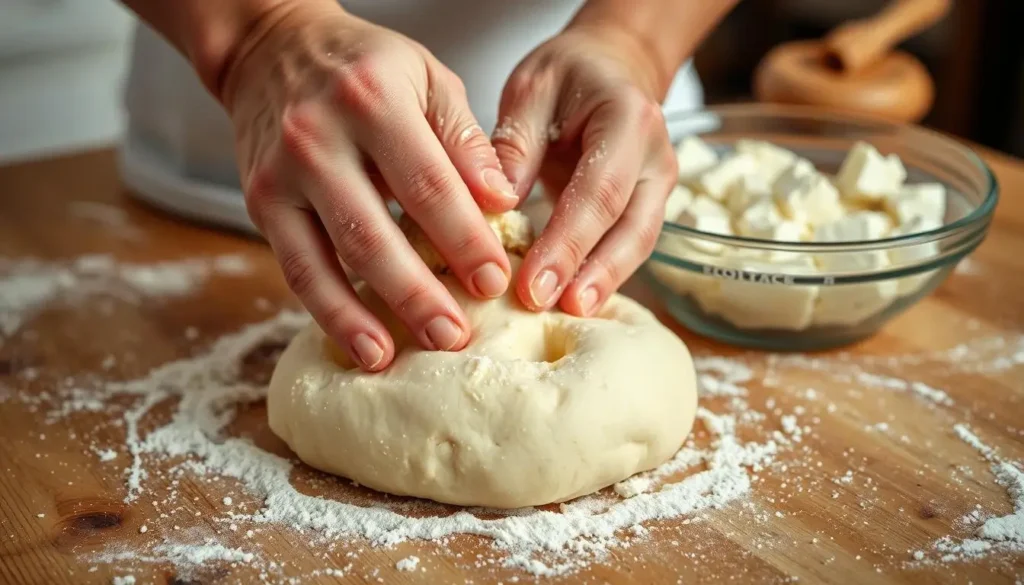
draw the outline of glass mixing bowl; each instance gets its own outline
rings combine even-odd
[[[666,221],[653,254],[639,271],[677,320],[691,331],[734,345],[774,350],[817,350],[845,345],[871,336],[888,321],[917,302],[938,287],[960,261],[984,240],[998,199],[996,180],[987,165],[970,149],[937,133],[920,128],[800,107],[753,104],[715,107],[666,119],[673,143],[695,134],[720,153],[730,151],[738,139],[760,139],[788,149],[813,162],[821,172],[834,174],[856,140],[869,142],[884,154],[897,153],[907,168],[907,183],[940,182],[947,190],[946,218],[942,228],[916,234],[871,241],[835,243],[779,242],[702,232]],[[892,263],[880,270],[823,271],[820,266],[859,264],[855,262],[833,262],[861,254],[886,254]],[[766,254],[788,260],[813,259],[817,268],[809,269],[797,262],[762,262]]]

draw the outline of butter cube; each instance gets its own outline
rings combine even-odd
[[[855,325],[877,314],[889,306],[898,295],[898,286],[895,280],[890,280],[861,283],[822,286],[814,309],[813,324],[817,326],[844,325]],[[891,265],[887,253],[882,251],[857,252],[824,254],[817,258],[817,265],[822,272],[831,273],[868,273],[885,269]]]
[[[646,265],[652,276],[670,291],[677,295],[691,297],[704,312],[712,312],[716,302],[720,285],[719,279],[703,273],[656,261],[650,261]],[[711,265],[721,262],[719,257],[705,254],[691,246],[689,242],[678,236],[672,236],[664,239],[659,245],[659,251],[673,257],[684,259],[698,264]]]
[[[747,235],[755,231],[760,232],[771,229],[771,227],[780,223],[784,219],[771,199],[766,198],[752,202],[735,216],[735,222],[738,232],[742,235]]]
[[[698,231],[722,235],[732,235],[731,218],[726,208],[716,201],[704,195],[697,195],[689,206],[678,216],[677,223]],[[720,253],[723,247],[721,244],[691,239],[691,244],[699,249],[712,254]]]
[[[925,183],[921,184],[906,185],[895,195],[886,198],[886,208],[900,226],[908,225],[912,220],[920,218],[928,221],[941,223],[945,217],[946,205],[946,190],[943,184],[937,183]]]
[[[676,185],[670,193],[666,201],[664,220],[667,222],[675,222],[680,215],[691,203],[694,197],[692,192],[686,187],[682,185]]]
[[[680,182],[687,182],[695,178],[701,173],[717,164],[719,160],[718,154],[702,140],[695,136],[688,136],[677,145],[675,150],[678,166],[678,175]]]
[[[893,223],[890,217],[885,213],[869,211],[858,211],[849,214],[835,221],[817,226],[814,232],[814,240],[820,242],[852,242],[883,239],[893,229]]]
[[[789,261],[767,261],[739,260],[732,264],[736,270],[720,269],[716,271],[722,278],[715,308],[717,314],[734,326],[745,329],[772,329],[798,331],[807,328],[811,323],[819,288],[818,286],[793,284],[792,276],[817,272],[814,263],[806,258],[795,258]]]
[[[877,200],[897,194],[900,190],[906,177],[906,171],[897,155],[893,154],[884,157],[871,145],[861,141],[856,143],[844,160],[836,176],[836,183],[844,197]]]
[[[814,226],[831,222],[840,219],[844,212],[839,193],[826,177],[816,172],[804,175],[795,164],[777,180],[774,187],[775,200],[786,217],[797,222]]]
[[[725,158],[719,163],[701,173],[692,184],[697,190],[710,196],[719,201],[724,200],[730,187],[746,176],[753,175],[756,171],[757,167],[755,159],[751,156],[746,154],[734,154]]]
[[[797,242],[804,241],[807,237],[807,228],[803,225],[791,220],[783,219],[776,224],[749,225],[745,232],[740,232],[743,236],[757,239],[777,241],[778,242]],[[774,251],[772,257],[787,256],[797,253]]]
[[[747,154],[753,157],[757,163],[757,174],[767,182],[772,183],[785,171],[797,161],[797,155],[793,152],[765,141],[742,139],[736,142],[736,153]]]
[[[733,213],[739,213],[760,199],[770,199],[772,194],[771,183],[767,181],[760,175],[751,175],[742,177],[728,188],[725,199],[726,206]]]
[[[892,266],[912,266],[924,262],[940,254],[940,247],[938,242],[933,242],[895,247],[888,250],[888,256]],[[943,224],[941,222],[921,217],[915,217],[905,224],[897,228],[891,235],[895,236],[908,235],[922,233],[940,228]],[[933,270],[897,279],[897,291],[900,296],[905,296],[916,292],[927,283],[937,270]]]

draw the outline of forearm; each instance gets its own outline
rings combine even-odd
[[[611,26],[624,30],[636,39],[657,69],[659,91],[666,92],[677,70],[693,53],[709,32],[723,19],[739,0],[646,0],[640,3],[633,0],[588,0],[571,21],[568,27],[595,25]]]
[[[121,0],[125,5],[162,36],[190,61],[203,83],[214,96],[221,100],[223,78],[226,69],[242,48],[245,39],[259,35],[279,13],[286,12],[290,5],[318,0]]]

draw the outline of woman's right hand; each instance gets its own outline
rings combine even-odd
[[[461,81],[422,46],[401,35],[346,14],[335,1],[305,1],[276,3],[234,50],[223,71],[220,98],[233,119],[241,178],[250,216],[271,245],[288,284],[324,331],[361,367],[374,372],[387,366],[395,356],[394,342],[381,320],[363,306],[344,274],[339,258],[378,293],[425,349],[459,350],[467,343],[470,333],[465,314],[412,248],[387,211],[385,196],[391,194],[423,229],[468,291],[481,299],[503,295],[511,277],[508,257],[480,211],[501,212],[515,207],[518,201],[500,167],[493,146],[471,113]]]

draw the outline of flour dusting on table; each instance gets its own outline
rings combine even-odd
[[[994,555],[1024,555],[1024,471],[976,432],[967,406],[958,404],[942,381],[974,373],[1018,375],[1024,360],[1024,336],[981,337],[944,351],[875,357],[836,353],[820,356],[789,354],[695,355],[701,398],[694,434],[671,460],[593,495],[556,506],[508,511],[465,509],[380,495],[312,470],[239,429],[249,410],[263,407],[267,369],[277,351],[309,320],[304,313],[286,311],[216,339],[187,357],[158,366],[139,379],[110,380],[119,356],[106,358],[100,375],[54,377],[29,366],[16,371],[17,390],[6,388],[0,401],[23,404],[50,426],[80,415],[107,422],[88,448],[95,464],[123,471],[125,504],[153,508],[131,551],[110,547],[79,553],[94,561],[137,573],[149,565],[173,565],[183,579],[216,565],[250,568],[262,581],[290,583],[321,576],[353,576],[373,583],[385,579],[378,569],[365,575],[347,563],[303,573],[253,539],[284,532],[326,555],[352,543],[391,549],[410,541],[428,541],[455,566],[512,570],[532,579],[569,574],[608,560],[610,554],[642,554],[654,539],[687,549],[683,556],[697,564],[717,555],[716,544],[734,538],[752,551],[799,546],[825,551],[835,536],[824,530],[799,537],[779,534],[768,525],[793,513],[785,504],[805,498],[827,498],[864,513],[882,506],[866,457],[838,444],[848,468],[828,469],[811,448],[820,426],[849,415],[843,405],[897,397],[911,418],[928,417],[944,432],[958,437],[992,472],[959,464],[950,473],[951,482],[972,481],[997,485],[1010,497],[1012,513],[997,513],[979,504],[961,517],[955,532],[936,541],[923,540],[907,551],[867,551],[879,572],[904,566],[971,562]],[[0,284],[0,329],[9,335],[50,302],[75,300],[94,293],[156,297],[187,294],[213,275],[246,274],[248,263],[232,256],[152,265],[124,265],[102,255],[65,263],[8,263]],[[900,448],[928,447],[928,440],[906,428],[907,419],[881,412],[878,419],[856,421],[857,426]],[[489,545],[485,553],[465,558],[450,547],[453,541],[472,537]],[[430,571],[422,551],[393,562],[395,571]],[[216,487],[211,510],[201,511],[189,483]],[[800,375],[809,371],[827,376],[839,390],[823,391],[800,382]],[[724,535],[708,528],[719,517],[743,529]],[[908,366],[927,367],[928,379],[905,379]],[[252,355],[262,355],[265,368],[255,376],[249,369]],[[752,401],[753,388],[770,389],[767,400]],[[835,554],[822,553],[823,565],[835,561]],[[198,344],[198,331],[184,338]],[[317,489],[299,489],[304,481]]]
[[[179,296],[194,292],[211,274],[243,275],[249,272],[248,262],[241,256],[223,256],[212,258],[195,258],[151,264],[126,264],[117,262],[113,256],[99,254],[82,256],[67,262],[48,262],[31,259],[10,260],[0,257],[0,332],[0,343],[17,332],[25,321],[33,317],[38,310],[52,301],[75,302],[92,295],[105,294],[136,301],[140,297]]]

